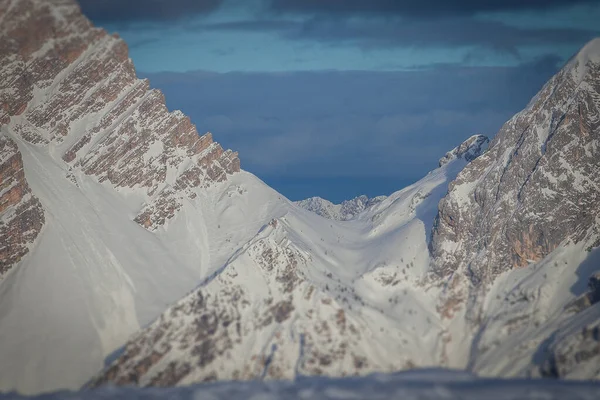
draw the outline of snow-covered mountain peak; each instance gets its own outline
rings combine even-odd
[[[241,168],[237,153],[222,149],[209,133],[200,137],[194,125],[181,111],[168,112],[162,92],[149,87],[148,81],[137,78],[124,41],[93,26],[81,13],[75,1],[44,1],[16,0],[7,5],[5,0],[2,5],[6,10],[1,28],[4,46],[0,47],[2,75],[0,79],[0,109],[4,112],[0,119],[10,126],[11,134],[24,142],[46,146],[58,163],[66,163],[69,170],[79,170],[101,182],[110,183],[115,189],[137,193],[144,201],[134,219],[147,229],[155,230],[161,227],[182,208],[184,200],[197,196],[197,190],[224,179]],[[35,34],[31,33],[28,27],[35,27]]]
[[[430,245],[434,269],[440,283],[448,289],[440,299],[440,308],[455,322],[461,315],[467,323],[459,332],[471,331],[473,335],[471,365],[482,372],[497,373],[597,377],[600,350],[575,332],[593,330],[599,307],[582,300],[580,308],[569,306],[585,293],[590,275],[598,270],[597,248],[600,244],[600,132],[600,63],[596,62],[599,40],[590,43],[545,85],[525,109],[506,122],[493,140],[487,152],[466,166],[449,186],[449,192],[440,203]],[[527,338],[527,345],[509,338]],[[568,330],[569,339],[559,339]],[[541,362],[553,367],[540,367]],[[572,359],[569,353],[580,354]]]
[[[26,392],[77,387],[103,366],[103,359],[140,327],[150,322],[170,303],[178,299],[226,261],[236,249],[252,237],[265,220],[278,216],[279,195],[251,175],[240,171],[238,153],[223,149],[209,134],[200,136],[188,117],[179,112],[168,112],[162,92],[150,89],[148,81],[138,79],[124,40],[93,26],[73,0],[0,0],[0,249],[0,338],[0,361],[0,377],[0,391],[16,389]]]
[[[572,73],[578,82],[581,82],[585,75],[589,72],[590,68],[600,65],[600,38],[595,38],[590,41],[584,46],[581,49],[572,59],[567,66],[567,68],[572,68]]]
[[[425,288],[429,267],[428,238],[438,202],[447,191],[447,185],[467,163],[465,157],[453,159],[418,182],[364,208],[369,201],[365,195],[355,200],[364,206],[362,212],[345,222],[324,218],[300,207],[288,205],[287,210],[266,224],[198,289],[165,312],[161,318],[128,343],[123,354],[105,371],[94,380],[94,384],[179,385],[206,380],[294,378],[298,375],[351,375],[444,363],[445,349],[438,341],[445,336],[434,301],[438,288]],[[306,202],[307,206],[328,204],[316,197]],[[207,330],[194,321],[205,321],[215,327]],[[393,359],[384,355],[395,348]],[[179,352],[190,347],[197,350]],[[202,307],[196,305],[201,297]]]
[[[385,199],[387,196],[379,196],[374,198],[370,198],[365,195],[362,195],[350,200],[346,200],[339,204],[335,204],[325,199],[318,197],[314,197],[296,202],[297,205],[307,210],[329,219],[341,221],[346,221],[352,219],[362,212]]]
[[[464,159],[469,162],[480,156],[487,148],[489,144],[489,138],[483,135],[473,135],[458,146],[447,153],[444,157],[439,160],[439,168],[455,159]]]

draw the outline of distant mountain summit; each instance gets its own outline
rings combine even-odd
[[[328,219],[343,221],[351,220],[366,210],[386,199],[386,196],[380,196],[373,198],[362,195],[350,200],[346,200],[339,204],[335,204],[325,199],[318,197],[314,197],[295,202],[297,205],[305,209]],[[440,168],[454,160],[463,159],[468,162],[472,161],[486,151],[490,140],[485,135],[473,135],[458,146],[447,153],[438,163]]]
[[[364,195],[345,201],[339,204],[334,204],[329,201],[319,197],[314,197],[304,200],[296,202],[297,205],[307,210],[329,219],[340,221],[346,221],[352,219],[362,212],[385,199],[387,196],[379,196],[371,199]]]
[[[455,159],[464,159],[469,162],[480,156],[483,152],[487,150],[490,141],[485,135],[474,135],[452,150],[447,153],[444,157],[439,160],[439,167],[440,167]]]

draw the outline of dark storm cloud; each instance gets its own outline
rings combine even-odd
[[[452,47],[470,45],[484,46],[511,51],[516,51],[517,46],[529,45],[560,44],[579,42],[584,42],[594,37],[598,33],[579,29],[532,29],[510,26],[498,21],[481,21],[469,18],[455,17],[432,21],[413,20],[405,21],[367,21],[328,20],[314,19],[303,25],[303,29],[292,34],[299,38],[311,38],[316,40],[333,42],[350,41],[366,46],[382,47],[407,46],[445,46]]]
[[[591,31],[583,29],[560,28],[546,29],[532,29],[510,26],[499,21],[483,21],[466,17],[454,17],[437,20],[414,20],[400,21],[396,19],[366,19],[358,20],[336,19],[316,17],[303,21],[263,20],[254,20],[209,24],[196,26],[196,30],[267,32],[276,32],[286,39],[307,40],[332,44],[357,45],[363,48],[398,47],[416,47],[431,46],[444,47],[481,46],[516,54],[518,46],[536,45],[584,43],[598,35],[600,31]]]
[[[223,0],[79,0],[83,12],[92,20],[98,22],[108,22],[153,21],[168,21],[187,16],[197,14],[207,13],[215,10],[222,4]]]
[[[145,38],[137,40],[129,41],[127,42],[129,49],[135,49],[147,45],[159,42],[161,40],[157,37],[151,37],[149,38]]]
[[[278,11],[309,13],[347,14],[392,14],[408,16],[423,17],[461,15],[471,15],[482,12],[540,10],[578,4],[597,4],[598,0],[268,0],[271,9]]]
[[[192,25],[188,26],[188,29],[200,31],[237,31],[260,32],[273,32],[284,33],[293,32],[301,30],[304,25],[303,22],[269,19],[259,19],[255,20],[248,20],[213,23],[209,23],[197,25]]]

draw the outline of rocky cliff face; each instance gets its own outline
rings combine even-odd
[[[501,273],[514,268],[521,268],[542,259],[562,243],[589,240],[597,246],[599,215],[600,178],[596,172],[600,169],[600,40],[592,42],[543,88],[526,109],[505,124],[490,145],[489,151],[469,164],[450,186],[449,193],[440,205],[431,243],[436,273],[447,278],[458,272],[474,285],[487,285]]]
[[[38,199],[32,194],[25,177],[22,159],[16,144],[9,138],[1,134],[0,139],[0,273],[0,279],[26,254],[41,230],[45,221],[44,212]]]
[[[596,39],[588,44],[556,75],[547,83],[526,108],[505,124],[491,143],[488,151],[471,162],[449,186],[449,193],[440,203],[430,243],[435,281],[444,288],[438,307],[451,331],[471,336],[463,351],[471,353],[467,365],[481,373],[513,375],[547,375],[597,379],[598,373],[593,366],[598,356],[597,342],[593,334],[595,327],[594,311],[587,310],[594,295],[583,290],[590,274],[599,271],[594,249],[600,244],[600,125],[600,40]]]
[[[0,391],[18,390],[29,393],[66,388],[75,389],[102,367],[104,358],[125,341],[139,326],[151,322],[167,305],[182,297],[208,273],[223,264],[239,244],[252,237],[263,221],[239,221],[249,205],[270,198],[272,192],[256,183],[255,178],[240,171],[238,155],[214,142],[211,134],[199,135],[194,125],[180,112],[168,112],[161,92],[150,89],[147,80],[138,80],[125,43],[119,38],[93,26],[81,13],[75,0],[0,0],[0,338]],[[218,215],[225,231],[228,222],[236,227],[226,238],[212,221]],[[247,196],[247,188],[256,185],[260,188]],[[222,208],[218,202],[222,197],[230,200]],[[252,210],[257,219],[263,218],[260,211]]]
[[[200,137],[188,117],[179,112],[170,113],[165,106],[163,95],[157,90],[150,90],[148,82],[137,78],[124,41],[93,26],[81,13],[74,1],[60,0],[49,2],[30,0],[1,0],[0,7],[3,40],[0,46],[0,67],[3,72],[0,82],[0,121],[5,124],[11,123],[11,130],[29,143],[50,146],[74,169],[96,177],[99,182],[107,181],[116,188],[142,188],[149,198],[134,219],[144,227],[154,230],[173,217],[181,207],[183,199],[194,196],[191,189],[222,181],[230,174],[239,171],[240,165],[237,153],[223,150],[208,134]]]

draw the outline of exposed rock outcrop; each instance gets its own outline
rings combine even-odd
[[[402,336],[389,319],[379,319],[376,310],[352,311],[359,297],[352,288],[330,278],[326,284],[314,277],[315,269],[308,255],[289,239],[293,232],[285,219],[272,220],[255,238],[220,271],[201,285],[198,289],[171,307],[156,321],[129,342],[117,360],[91,382],[90,387],[105,384],[151,386],[170,386],[217,380],[292,379],[298,375],[354,376],[376,371],[391,371],[405,367],[407,362],[401,354],[393,360],[371,354],[384,352],[384,348],[402,346]]]
[[[439,167],[440,167],[455,159],[463,159],[470,162],[481,155],[487,150],[490,140],[485,135],[474,135],[452,150],[447,153],[444,157],[439,160]]]
[[[241,170],[237,153],[225,151],[207,134],[201,137],[188,117],[177,111],[171,113],[167,110],[162,92],[149,88],[148,81],[137,79],[125,42],[116,36],[94,27],[81,13],[76,3],[70,0],[39,1],[31,0],[2,0],[0,5],[3,41],[0,45],[0,108],[3,112],[0,121],[12,124],[12,130],[29,142],[35,144],[52,144],[72,167],[94,176],[101,182],[108,181],[116,188],[141,188],[147,193],[148,201],[135,219],[147,229],[156,229],[174,216],[181,206],[183,197],[193,197],[193,189],[224,180],[228,175]]]
[[[40,232],[45,222],[44,212],[38,199],[32,194],[25,177],[21,155],[14,141],[0,133],[0,279],[26,254]]]
[[[488,151],[468,165],[450,186],[448,196],[441,202],[432,237],[431,252],[435,260],[435,271],[439,276],[447,278],[458,272],[476,286],[488,284],[499,274],[512,268],[519,268],[540,260],[565,241],[578,242],[598,233],[600,217],[600,145],[600,39],[587,45],[564,69],[551,79],[525,109],[505,124],[492,142]]]

